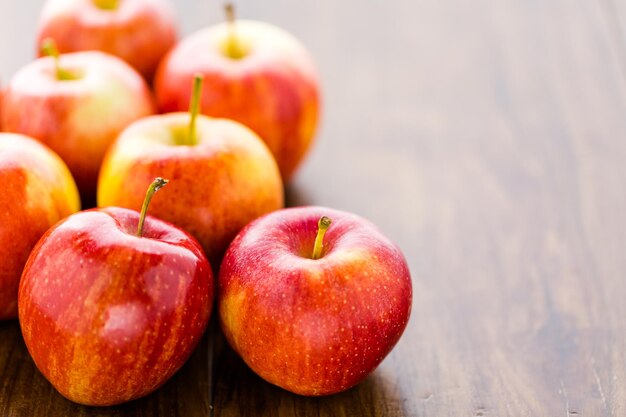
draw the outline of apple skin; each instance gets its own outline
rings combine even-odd
[[[44,39],[51,38],[55,40],[61,53],[97,50],[117,56],[125,61],[143,75],[150,82],[161,59],[177,40],[177,26],[171,2],[163,0],[121,0],[117,10],[106,10],[98,7],[93,0],[49,0],[44,4],[39,22],[38,47]]]
[[[135,120],[154,113],[155,109],[151,94],[143,78],[128,65],[112,55],[91,51],[61,55],[61,65],[65,68],[83,73],[83,77],[76,80],[58,80],[55,75],[53,59],[48,57],[38,59],[24,67],[14,76],[6,87],[3,99],[2,126],[5,131],[20,133],[36,138],[54,150],[67,164],[77,183],[84,202],[95,200],[98,173],[105,151],[123,129]]]
[[[204,75],[204,85],[200,111],[208,116],[233,119],[251,128],[265,141],[276,159],[284,182],[289,181],[313,142],[320,108],[320,92],[318,80],[311,58],[303,46],[290,34],[274,26],[256,21],[236,20],[237,35],[249,46],[249,54],[241,59],[233,59],[225,55],[222,48],[230,32],[227,23],[204,29],[184,39],[166,55],[159,67],[155,80],[155,89],[158,105],[162,112],[182,111],[188,109],[191,93],[188,87],[196,72]]]
[[[140,213],[126,209],[111,207],[84,211],[71,216],[48,231],[37,244],[27,262],[19,287],[19,318],[25,343],[37,367],[62,395],[75,402],[87,405],[113,405],[144,396],[157,389],[184,364],[201,338],[210,316],[214,291],[212,271],[197,241],[185,232],[170,224],[149,216],[146,218],[143,237],[135,236]]]
[[[112,205],[136,209],[141,208],[143,192],[157,175],[171,180],[167,188],[150,206],[151,214],[179,226],[193,235],[200,241],[212,265],[218,267],[224,252],[233,238],[249,222],[262,215],[281,208],[284,204],[283,187],[277,166],[265,144],[250,130],[241,124],[226,119],[213,119],[199,114],[196,121],[198,144],[194,146],[176,145],[177,137],[186,136],[190,118],[189,113],[173,113],[149,117],[136,122],[127,128],[110,148],[103,163],[98,186],[98,206]]]
[[[218,279],[218,303],[221,326],[228,342],[250,368],[265,380],[296,394],[315,396],[337,393],[356,385],[375,369],[398,341],[408,323],[412,301],[412,284],[407,264],[400,250],[369,222],[353,214],[320,207],[299,207],[274,212],[255,221],[244,228],[231,244],[223,260]],[[325,234],[323,256],[316,260],[310,259],[317,230],[317,223],[321,216],[329,216],[333,222]]]
[[[18,285],[26,261],[32,249],[43,234],[58,221],[80,209],[80,202],[77,188],[69,170],[60,158],[49,149],[35,140],[21,135],[0,132],[0,182],[3,186],[3,190],[0,194],[0,250],[2,254],[0,261],[0,320],[17,318]]]

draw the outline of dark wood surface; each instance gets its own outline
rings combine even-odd
[[[0,323],[0,416],[208,416],[575,416],[626,416],[626,84],[626,4],[621,0],[426,0],[293,2],[284,0],[260,1],[239,2],[240,16],[272,22],[293,32],[308,46],[317,61],[324,86],[324,118],[317,145],[287,193],[290,205],[315,204],[353,211],[373,221],[404,249],[412,272],[414,288],[413,314],[407,330],[394,351],[365,382],[344,394],[314,399],[294,396],[260,380],[235,356],[215,330],[210,332],[185,368],[154,395],[123,406],[105,409],[79,407],[61,398],[32,366],[15,322]],[[0,4],[0,73],[4,80],[31,58],[39,1],[3,0]],[[176,1],[185,34],[221,19],[218,1]]]

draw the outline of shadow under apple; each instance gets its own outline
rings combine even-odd
[[[268,383],[251,371],[226,342],[220,331],[216,338],[213,384],[214,407],[215,415],[260,416],[290,415],[305,416],[329,416],[342,415],[375,416],[402,415],[402,401],[394,391],[391,385],[380,371],[376,371],[356,386],[342,393],[320,397],[306,397],[294,394]]]
[[[209,360],[210,346],[209,342],[210,332],[205,333],[198,346],[186,364],[167,382],[155,392],[145,397],[121,405],[109,407],[92,407],[80,405],[66,399],[61,395],[54,388],[37,369],[25,346],[17,320],[0,322],[0,363],[6,366],[0,386],[0,397],[8,401],[0,403],[0,415],[95,416],[175,416],[204,417],[209,415]],[[22,394],[29,393],[28,397]]]

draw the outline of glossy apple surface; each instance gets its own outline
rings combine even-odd
[[[192,92],[188,88],[195,73],[202,73],[205,79],[201,110],[206,115],[236,120],[254,130],[266,143],[272,152],[279,166],[284,182],[289,181],[312,143],[317,126],[320,103],[320,94],[317,76],[311,59],[304,47],[290,34],[272,25],[254,21],[237,20],[235,24],[236,33],[244,52],[243,56],[236,58],[231,57],[226,47],[231,32],[228,22],[202,30],[184,39],[165,57],[158,70],[155,79],[155,89],[160,110],[164,112],[187,110]]]
[[[55,223],[80,209],[80,202],[77,188],[69,171],[61,159],[49,149],[33,139],[20,135],[5,133],[0,133],[0,183],[3,189],[0,195],[0,250],[3,254],[0,258],[0,320],[17,318],[17,297],[19,280],[29,254],[41,236]]]
[[[278,211],[263,217],[246,226],[230,245],[222,263],[218,280],[218,302],[221,325],[228,342],[252,370],[269,382],[297,394],[314,396],[341,392],[360,382],[377,367],[398,341],[407,324],[411,310],[412,286],[408,267],[400,250],[369,222],[353,214],[319,207],[301,207]],[[331,217],[332,223],[325,236],[323,250],[319,259],[311,259],[318,221],[321,216]]]
[[[100,52],[79,52],[60,56],[60,62],[62,66],[76,75],[77,79],[59,80],[55,72],[54,60],[50,57],[40,58],[24,67],[14,76],[6,87],[3,99],[2,126],[5,131],[20,133],[34,137],[53,149],[67,164],[76,181],[84,201],[94,201],[99,169],[105,151],[123,129],[135,120],[153,113],[154,107],[150,91],[142,77],[129,66],[117,58]]]
[[[171,2],[164,0],[46,0],[40,17],[37,46],[46,38],[54,39],[62,53],[97,50],[115,55],[127,62],[143,75],[150,82],[160,60],[175,43],[177,38],[177,27]]]
[[[283,207],[283,189],[278,168],[266,146],[252,131],[233,121],[222,119],[213,119],[200,115],[197,119],[197,144],[192,146],[180,144],[186,135],[190,120],[189,113],[175,113],[146,118],[136,122],[123,132],[108,152],[103,164],[99,179],[98,206],[116,206],[139,209],[142,203],[143,191],[156,175],[168,178],[172,181],[151,206],[151,214],[173,223],[194,235],[201,243],[212,264],[217,267],[228,244],[247,223],[264,214]]]
[[[59,392],[70,400],[86,405],[112,405],[144,396],[158,388],[183,365],[200,339],[210,315],[213,295],[213,281],[211,269],[198,243],[187,233],[155,218],[147,217],[142,238],[135,235],[140,214],[131,210],[113,207],[84,211],[71,216],[47,232],[37,244],[27,262],[19,289],[19,318],[26,345],[37,367]]]

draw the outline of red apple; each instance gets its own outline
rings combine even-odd
[[[0,250],[3,254],[0,258],[0,320],[17,317],[17,297],[19,280],[30,251],[42,235],[56,222],[80,209],[80,202],[77,188],[68,169],[61,159],[49,149],[33,139],[20,135],[5,133],[0,133],[0,182],[3,188],[0,194]]]
[[[113,405],[144,396],[158,388],[180,368],[190,355],[204,331],[211,312],[213,293],[213,279],[211,269],[198,242],[185,232],[170,224],[152,217],[147,217],[142,227],[139,213],[128,209],[109,207],[81,212],[71,216],[48,231],[37,244],[27,262],[19,289],[19,318],[25,343],[37,367],[63,396],[78,403],[90,405]],[[145,207],[140,217],[145,217]]]
[[[98,206],[112,205],[137,209],[141,203],[139,194],[156,175],[162,175],[173,179],[169,191],[153,204],[152,212],[155,216],[171,222],[193,234],[200,242],[213,265],[218,266],[224,251],[240,229],[257,217],[283,207],[283,188],[279,172],[273,157],[263,142],[250,130],[236,122],[223,119],[213,119],[197,114],[197,105],[191,113],[174,113],[146,118],[136,122],[126,129],[108,151],[100,174],[98,192]],[[195,104],[198,103],[201,83],[197,78]]]
[[[289,181],[312,143],[317,125],[320,102],[318,80],[311,58],[303,46],[290,34],[274,26],[256,21],[233,20],[199,31],[180,42],[162,61],[155,78],[155,88],[160,111],[167,112],[183,110],[189,106],[190,92],[187,87],[196,73],[205,75],[205,89],[200,112],[209,116],[233,119],[251,128],[265,141],[276,159],[284,181]]]
[[[99,168],[105,151],[123,129],[132,122],[154,112],[152,97],[145,82],[140,75],[129,66],[114,56],[98,52],[79,52],[56,57],[41,58],[22,68],[12,79],[6,88],[3,100],[2,123],[4,130],[32,136],[52,148],[68,165],[77,183],[84,202],[94,200]],[[55,56],[53,44],[48,42],[47,47]]]
[[[46,0],[40,17],[38,38],[39,43],[49,37],[57,41],[60,51],[64,53],[91,50],[98,50],[118,56],[139,71],[150,82],[160,60],[175,43],[177,38],[176,20],[170,2],[165,0]]]
[[[319,207],[301,207],[278,211],[263,217],[246,226],[231,244],[223,260],[218,280],[218,302],[221,325],[228,342],[252,370],[269,382],[297,394],[315,396],[340,392],[357,384],[376,368],[398,341],[408,323],[412,300],[412,284],[407,264],[399,248],[390,241],[371,223],[353,214]]]

